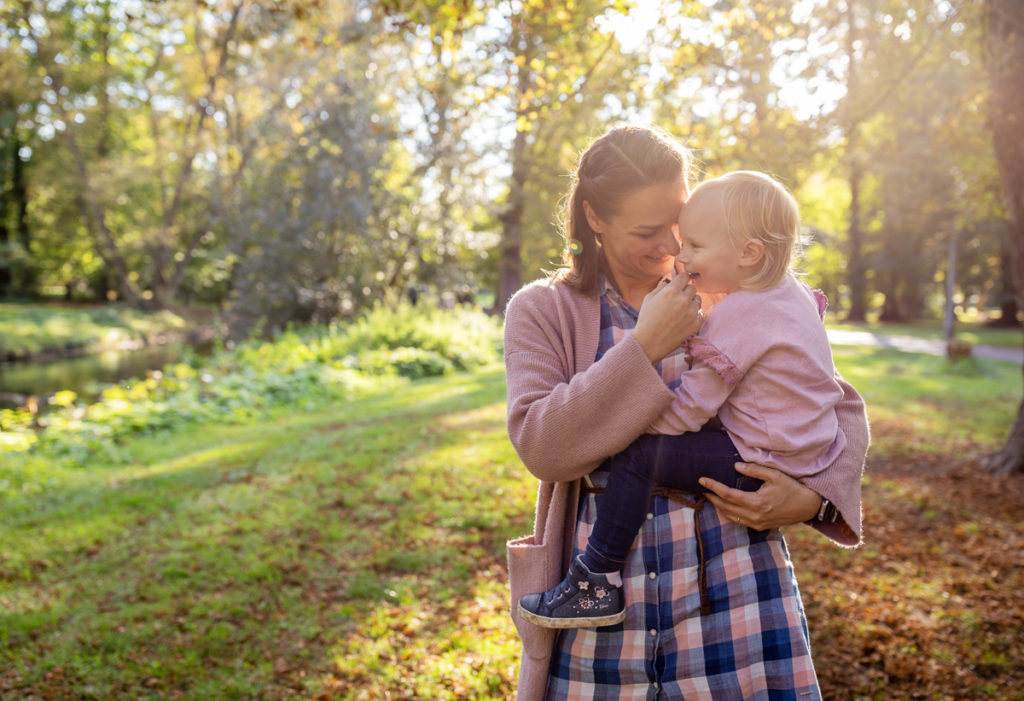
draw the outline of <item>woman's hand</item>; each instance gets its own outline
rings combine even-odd
[[[821,496],[795,479],[775,469],[752,463],[736,463],[735,468],[741,473],[761,480],[765,483],[755,492],[746,492],[729,487],[710,478],[702,478],[698,481],[711,492],[707,496],[722,517],[741,525],[759,530],[763,530],[805,522],[814,517],[821,505]]]
[[[701,302],[687,275],[679,274],[668,283],[657,287],[644,298],[633,334],[652,363],[656,363],[681,345],[685,339],[697,332],[702,324],[700,309]]]

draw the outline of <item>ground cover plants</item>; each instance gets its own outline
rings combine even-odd
[[[183,334],[189,325],[184,318],[170,311],[148,313],[117,305],[84,305],[22,304],[0,303],[0,361],[20,359],[43,355],[134,346],[151,342],[169,334]]]
[[[347,346],[341,329],[319,340],[294,332],[271,344],[254,344],[219,362],[260,382],[264,365],[286,378],[310,366],[348,373],[335,385],[295,380],[303,389],[249,408],[263,389],[240,396],[233,410],[108,437],[112,450],[52,454],[47,462],[29,464],[42,478],[31,488],[9,486],[0,500],[0,698],[507,699],[515,690],[517,642],[507,612],[504,541],[530,530],[536,483],[520,464],[505,435],[504,377],[498,358],[460,373],[447,353],[453,373],[416,379],[383,370],[377,358],[360,369],[360,354],[374,336],[409,339],[365,329]],[[868,398],[876,437],[864,485],[866,543],[856,551],[837,548],[806,527],[786,530],[808,613],[818,671],[827,699],[1022,699],[1024,692],[1024,479],[988,477],[976,461],[1003,438],[1021,395],[1019,366],[986,361],[959,361],[873,349],[836,348],[837,364]],[[51,449],[44,442],[25,454],[38,456]]]
[[[185,424],[215,421],[240,421],[250,419],[275,406],[304,407],[317,398],[344,399],[372,387],[381,390],[394,385],[396,380],[441,375],[494,362],[499,358],[500,325],[482,313],[466,308],[443,312],[436,309],[403,306],[390,310],[382,307],[371,311],[356,322],[282,332],[272,341],[254,340],[215,354],[210,359],[181,362],[151,373],[145,378],[106,389],[98,402],[84,404],[72,392],[58,392],[49,403],[56,408],[41,418],[28,409],[0,410],[0,453],[13,452],[0,467],[0,491],[34,489],[31,475],[43,475],[54,460],[70,459],[74,464],[83,464],[98,454],[116,462],[123,437],[137,433],[154,433]]]

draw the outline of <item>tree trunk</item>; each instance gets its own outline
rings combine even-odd
[[[10,232],[7,224],[9,207],[8,198],[8,190],[6,172],[11,164],[3,163],[0,167],[0,299],[8,296],[13,290],[12,258],[8,253],[8,247],[10,240]],[[8,149],[4,148],[0,153],[5,160],[9,158]]]
[[[507,208],[501,217],[502,231],[497,287],[493,312],[503,314],[508,302],[521,285],[521,257],[522,223],[525,204],[525,190],[526,168],[525,160],[526,132],[518,128],[513,148],[513,170]]]
[[[12,280],[9,257],[5,256],[7,260],[0,258],[0,299],[7,297],[11,287]],[[4,221],[0,218],[0,254],[1,256],[9,240],[9,236],[8,229]],[[0,212],[3,212],[3,201],[0,197]]]
[[[866,267],[863,260],[863,234],[860,221],[860,186],[862,175],[862,169],[857,150],[859,146],[858,139],[859,121],[850,114],[847,129],[847,157],[849,165],[849,184],[851,196],[848,231],[848,284],[850,296],[850,307],[847,317],[847,321],[862,322],[866,321]],[[851,112],[856,106],[855,97],[857,93],[857,59],[856,55],[857,29],[853,0],[848,0],[846,7],[847,23],[847,56],[849,61],[847,75],[847,97]]]
[[[1014,279],[1014,257],[1011,249],[1008,244],[1000,250],[1000,283],[999,296],[1000,318],[987,322],[988,326],[1003,328],[1021,328],[1021,323],[1018,319],[1019,308],[1017,302],[1017,286]]]
[[[847,321],[862,322],[866,321],[866,290],[865,267],[863,259],[863,234],[860,224],[860,183],[861,175],[860,166],[856,162],[857,154],[852,154],[853,161],[850,166],[850,180],[849,184],[851,196],[848,235],[848,284],[850,292],[850,307],[847,317]]]
[[[525,184],[527,177],[527,130],[531,127],[527,116],[530,110],[529,97],[532,87],[531,61],[534,55],[533,40],[528,32],[514,31],[510,42],[520,59],[515,62],[519,67],[516,76],[515,103],[516,133],[511,155],[513,168],[507,206],[500,218],[502,225],[502,235],[498,265],[497,285],[493,313],[503,314],[508,302],[521,285],[521,264],[522,225],[525,208]]]
[[[37,294],[36,288],[37,276],[35,261],[31,254],[31,232],[29,227],[28,210],[29,198],[25,164],[20,155],[21,141],[17,133],[12,133],[12,173],[11,192],[14,208],[14,228],[19,242],[26,255],[26,262],[13,274],[14,291],[18,294],[31,297]]]
[[[1017,281],[1017,304],[1024,306],[1024,301],[1021,297],[1024,286],[1024,92],[1021,88],[1024,84],[1024,6],[1017,0],[987,0],[987,53],[991,91],[989,117],[1007,208],[1012,255]],[[996,474],[1024,473],[1024,401],[1022,401],[1010,435],[1002,449],[988,458],[987,467]]]

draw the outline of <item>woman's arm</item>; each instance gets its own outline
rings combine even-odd
[[[693,298],[692,288],[684,293],[685,279],[662,287],[645,300],[638,325],[643,342],[632,333],[615,345],[597,362],[589,363],[584,356],[596,351],[598,327],[581,331],[583,323],[581,311],[571,309],[564,291],[540,284],[522,290],[511,302],[506,313],[505,342],[509,436],[525,465],[535,476],[546,481],[569,481],[587,474],[605,458],[622,450],[661,414],[674,397],[652,364],[699,327],[695,304],[688,313],[677,297]],[[592,332],[595,338],[583,338]]]
[[[672,396],[636,339],[628,337],[619,342],[599,360],[577,373],[574,356],[582,339],[572,338],[577,328],[552,306],[557,301],[542,288],[528,290],[528,296],[515,296],[507,311],[505,329],[505,356],[508,408],[507,420],[509,436],[525,466],[539,479],[552,482],[578,479],[593,470],[602,460],[626,447],[671,402]],[[592,343],[596,353],[596,337]]]

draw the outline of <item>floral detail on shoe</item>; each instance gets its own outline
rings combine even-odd
[[[518,612],[528,622],[547,628],[595,627],[615,625],[622,622],[625,617],[624,600],[621,586],[611,584],[605,573],[591,573],[577,555],[570,567],[570,571],[562,581],[546,592],[526,594],[520,599]]]

